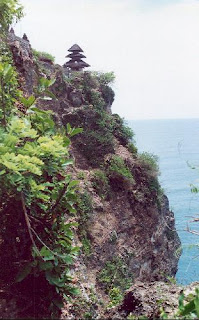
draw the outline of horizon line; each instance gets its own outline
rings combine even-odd
[[[193,118],[142,118],[132,119],[128,119],[125,117],[123,118],[127,121],[158,121],[167,120],[165,121],[172,120],[199,120],[199,116],[196,118],[191,117]]]

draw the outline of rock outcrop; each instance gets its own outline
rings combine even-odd
[[[176,319],[176,315],[179,310],[179,295],[183,292],[185,299],[184,303],[186,304],[195,293],[195,288],[199,286],[199,282],[195,282],[185,287],[175,284],[169,281],[167,283],[158,281],[149,283],[137,282],[130,288],[126,292],[123,300],[120,306],[116,307],[115,309],[109,310],[106,314],[106,319],[126,319],[130,315],[136,318],[141,317],[145,317],[148,319],[162,319],[161,314],[162,313],[170,319]]]

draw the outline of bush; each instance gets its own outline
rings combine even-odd
[[[49,60],[53,63],[54,63],[55,59],[55,57],[50,54],[46,52],[38,51],[34,49],[31,51],[33,51],[33,55],[36,60],[40,60],[42,58]]]
[[[89,218],[93,211],[92,200],[91,196],[86,190],[85,192],[79,195],[78,204],[78,211],[80,215],[79,224],[79,228],[83,228],[85,224]]]
[[[76,109],[73,114],[66,115],[64,119],[64,123],[69,122],[74,126],[83,127],[83,133],[77,137],[79,138],[75,140],[75,145],[78,149],[88,161],[89,164],[94,167],[97,167],[104,162],[104,156],[109,153],[114,153],[114,141],[113,136],[110,130],[108,125],[105,124],[108,122],[104,116],[105,112],[100,112],[96,111],[93,107],[87,106],[82,107],[84,108]]]
[[[132,282],[132,280],[128,271],[128,268],[125,262],[119,257],[115,257],[111,260],[106,262],[104,267],[101,271],[98,276],[98,280],[104,289],[106,293],[109,293],[111,289],[115,288],[119,288],[122,292],[123,291],[129,288]]]
[[[101,94],[102,93],[95,89],[91,89],[93,90],[90,90],[89,95],[89,103],[90,103],[98,110],[103,110],[105,106],[105,102]]]
[[[93,211],[92,200],[92,199],[89,193],[87,191],[79,195],[78,206],[79,222],[78,231],[82,245],[82,250],[86,257],[90,256],[92,251],[92,247],[91,242],[89,236],[87,222],[88,224],[88,220]]]
[[[112,72],[108,73],[95,72],[91,73],[86,72],[84,75],[83,82],[83,92],[85,95],[85,99],[96,108],[96,109],[101,110],[105,109],[107,105],[110,107],[114,100],[114,92],[111,87],[107,85],[113,82],[115,77],[113,73]]]
[[[77,178],[81,180],[85,180],[86,176],[85,172],[83,171],[79,171],[77,174]]]
[[[110,160],[106,161],[106,169],[107,175],[109,179],[111,187],[114,191],[127,190],[135,183],[134,177],[122,158],[116,155],[114,155]]]
[[[19,20],[23,17],[23,7],[18,0],[1,0],[0,3],[0,31],[1,33],[6,31],[7,32],[11,24],[18,21]]]
[[[146,170],[149,174],[156,176],[160,173],[159,172],[158,157],[156,155],[146,152],[142,152],[144,153],[139,154],[138,158],[142,165]]]
[[[62,302],[77,291],[73,286],[72,280],[69,276],[70,267],[78,251],[78,247],[73,247],[73,229],[77,225],[73,223],[66,223],[66,216],[76,212],[75,205],[77,201],[76,192],[78,181],[72,181],[71,177],[66,171],[67,166],[73,163],[69,156],[68,148],[70,143],[69,137],[75,133],[74,129],[70,128],[70,132],[58,131],[49,113],[35,107],[36,97],[32,96],[27,98],[23,97],[21,92],[17,92],[16,83],[16,74],[11,65],[6,62],[0,64],[0,98],[1,102],[0,109],[0,120],[2,124],[0,131],[0,181],[1,185],[0,197],[1,237],[1,250],[3,257],[0,262],[1,276],[5,282],[12,282],[12,287],[17,293],[19,288],[27,298],[46,310],[47,306],[52,309],[62,306]],[[49,86],[54,80],[41,79],[38,89],[38,96],[47,93]],[[33,282],[37,288],[37,293],[29,289]],[[18,110],[16,105],[23,104],[23,113]],[[5,269],[6,264],[9,268]],[[16,279],[17,285],[14,284]]]
[[[111,308],[118,305],[122,301],[123,297],[123,295],[120,289],[116,287],[113,287],[109,292],[109,296],[110,302],[108,306],[110,308]]]
[[[108,106],[110,108],[114,101],[115,94],[112,88],[107,85],[101,85],[101,88],[102,96],[106,104],[106,106]]]
[[[119,115],[115,114],[113,116],[112,114],[113,120],[113,126],[112,131],[115,136],[120,142],[121,144],[125,146],[133,139],[134,135],[133,130],[127,126],[125,124],[124,119],[122,119]]]
[[[113,83],[115,79],[115,77],[114,72],[109,72],[105,73],[101,72],[95,72],[97,71],[91,73],[91,74],[94,78],[95,79],[102,85],[106,85],[110,84],[109,85]]]
[[[122,177],[126,178],[133,183],[134,181],[133,175],[132,174],[128,167],[126,165],[124,161],[120,156],[114,155],[113,155],[111,159],[108,161],[108,165],[107,170],[109,176],[116,174]]]
[[[108,194],[110,190],[109,183],[109,181],[104,171],[100,170],[96,170],[93,172],[92,179],[92,184],[94,188],[99,195],[100,196],[104,198],[107,198]]]
[[[127,147],[128,147],[129,152],[131,152],[131,154],[135,156],[136,154],[137,156],[137,152],[138,150],[134,143],[129,143]]]
[[[104,159],[104,157],[106,154],[114,152],[114,146],[113,139],[111,133],[107,131],[108,132],[99,129],[97,130],[91,130],[87,129],[82,133],[81,138],[76,141],[76,145],[87,159],[88,160],[90,165],[94,167],[99,166],[99,164],[103,163]]]

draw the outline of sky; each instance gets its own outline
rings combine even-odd
[[[21,2],[24,6],[25,16],[14,28],[17,35],[21,36],[26,33],[34,49],[48,52],[55,56],[57,63],[62,64],[68,60],[64,57],[68,54],[67,50],[75,43],[79,44],[87,58],[83,59],[92,66],[87,69],[106,72],[114,71],[116,78],[113,87],[116,94],[112,109],[113,113],[117,113],[128,120],[147,119],[194,118],[199,118],[199,0],[55,0],[22,0]]]

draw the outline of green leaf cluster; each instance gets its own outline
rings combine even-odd
[[[118,287],[113,287],[109,292],[109,296],[110,302],[108,306],[108,308],[111,308],[118,305],[122,300],[123,299],[123,295],[121,291]]]
[[[99,282],[105,290],[106,293],[110,293],[113,288],[115,293],[115,288],[117,288],[122,292],[130,287],[131,283],[132,283],[133,279],[132,280],[128,271],[128,268],[125,262],[122,258],[118,257],[113,257],[113,259],[106,262],[103,269],[100,272],[98,276],[98,280]]]
[[[116,155],[114,155],[109,161],[109,165],[107,169],[109,176],[115,174],[120,176],[126,178],[133,183],[134,181],[133,175],[132,174],[130,170],[127,166],[124,161],[120,156]]]
[[[75,215],[77,199],[76,192],[78,180],[72,180],[70,175],[67,171],[67,167],[73,163],[69,156],[68,147],[70,143],[70,138],[83,130],[78,128],[72,128],[68,123],[67,130],[58,130],[49,112],[43,111],[36,107],[37,97],[41,94],[49,94],[48,87],[52,85],[55,80],[41,79],[37,90],[37,96],[25,97],[19,95],[25,110],[22,114],[14,104],[18,97],[12,94],[16,88],[16,75],[12,66],[5,63],[0,63],[0,78],[5,86],[0,83],[0,113],[3,126],[0,129],[0,182],[1,186],[0,193],[0,210],[1,216],[10,216],[6,209],[12,206],[21,206],[19,211],[24,217],[29,236],[29,246],[25,249],[31,252],[31,259],[27,251],[28,261],[18,273],[17,282],[21,282],[29,276],[38,277],[43,274],[46,280],[53,289],[49,297],[51,306],[61,306],[63,299],[67,299],[77,291],[72,284],[72,277],[70,273],[70,268],[77,254],[79,249],[73,245],[73,231],[78,225],[73,222],[66,222],[66,216]]]
[[[142,152],[144,153],[139,154],[138,158],[140,162],[141,162],[143,166],[149,174],[156,176],[160,173],[159,172],[158,157],[157,156],[151,153],[146,152]]]
[[[9,28],[12,23],[16,22],[22,18],[23,16],[23,7],[18,0],[0,0],[0,32],[8,31]]]
[[[103,198],[107,198],[110,191],[109,181],[107,176],[105,172],[102,170],[97,169],[99,170],[94,170],[92,176],[92,184],[97,193]]]
[[[31,51],[33,51],[33,55],[35,59],[45,58],[49,60],[54,63],[55,59],[55,57],[49,53],[41,51],[38,51],[34,49]]]
[[[7,62],[4,62],[3,55],[0,60],[0,121],[1,125],[5,127],[7,123],[7,118],[11,115],[12,115],[14,111],[13,108],[14,104],[19,96],[20,94],[19,90],[17,88],[16,72],[15,71],[11,64]]]
[[[181,294],[179,298],[179,304],[178,311],[176,315],[176,319],[178,317],[184,319],[198,319],[199,317],[199,288],[195,288],[195,294],[191,294],[191,296],[187,297],[186,298],[186,299],[189,298],[189,302],[185,303],[185,297],[184,293]]]

